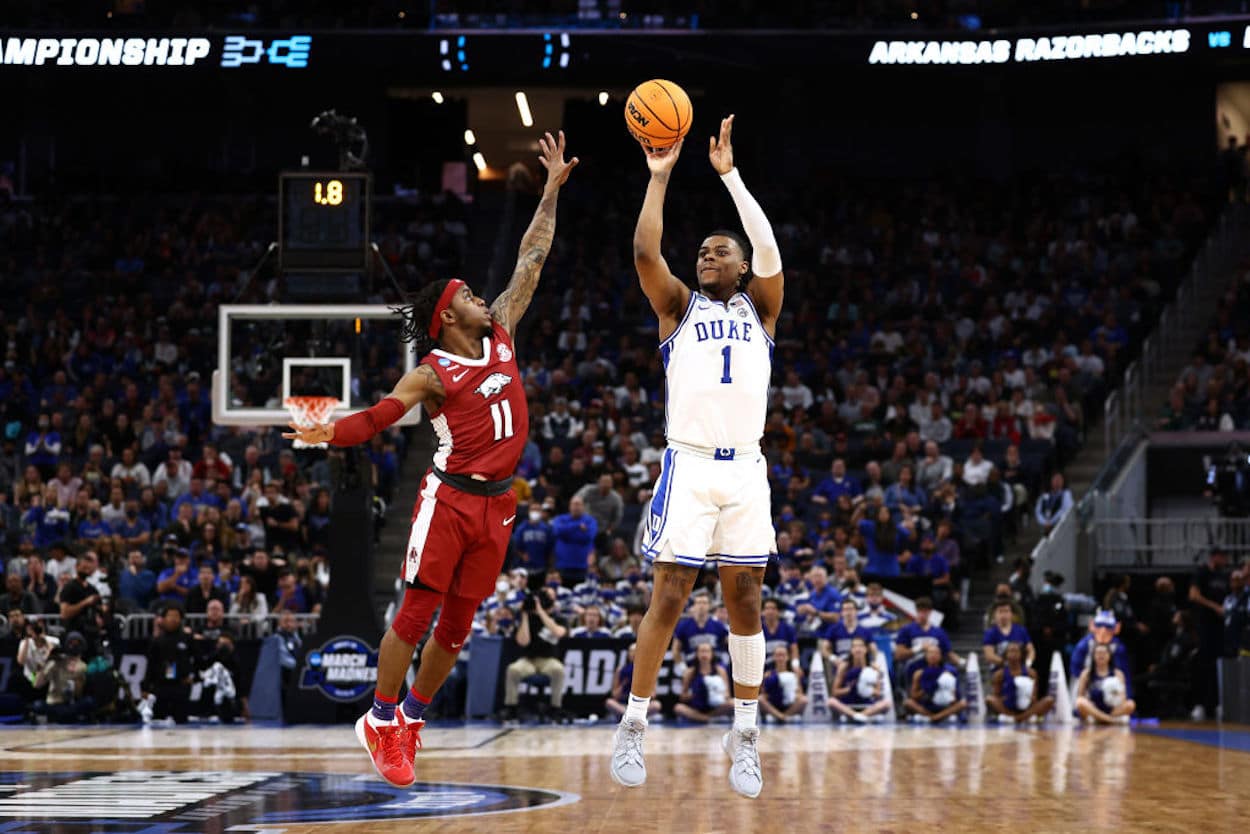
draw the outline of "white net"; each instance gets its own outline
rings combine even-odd
[[[325,396],[296,396],[285,398],[284,404],[297,426],[304,427],[309,427],[329,421],[334,410],[339,407],[341,401],[337,398]],[[297,439],[293,441],[293,448],[298,449],[316,448],[323,449],[328,447],[327,443],[315,444],[308,444]]]

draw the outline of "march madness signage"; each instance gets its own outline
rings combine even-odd
[[[378,651],[362,640],[353,636],[339,636],[330,640],[320,648],[308,652],[300,677],[300,689],[316,689],[331,700],[343,702],[356,701],[374,689],[377,677]]]

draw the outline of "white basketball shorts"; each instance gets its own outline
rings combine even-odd
[[[759,450],[720,450],[721,458],[670,445],[663,456],[661,473],[655,485],[643,538],[643,554],[649,561],[701,567],[710,559],[722,565],[765,566],[776,550],[771,515],[771,497],[766,460]]]

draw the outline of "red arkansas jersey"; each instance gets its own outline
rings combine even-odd
[[[528,439],[529,424],[527,403],[511,339],[505,329],[496,321],[490,336],[483,338],[483,357],[472,359],[435,349],[420,361],[435,371],[446,393],[442,409],[430,420],[440,443],[432,459],[435,467],[451,474],[478,475],[492,481],[508,479],[513,476]]]

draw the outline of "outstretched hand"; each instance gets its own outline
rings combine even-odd
[[[662,174],[671,172],[678,159],[684,142],[684,138],[665,148],[652,148],[642,145],[645,153],[648,167],[652,174]]]
[[[720,176],[728,173],[734,168],[733,157],[733,151],[731,143],[731,134],[734,118],[732,114],[721,121],[719,137],[709,137],[709,159],[713,167]]]
[[[564,133],[561,129],[556,140],[548,131],[539,141],[541,152],[539,159],[540,163],[548,172],[547,185],[558,188],[566,182],[573,168],[579,164],[579,159],[575,156],[566,163],[564,159],[566,141]]]
[[[334,437],[334,423],[321,423],[310,426],[301,426],[290,420],[287,425],[294,431],[281,434],[283,439],[296,440],[310,445],[330,442]]]

